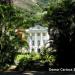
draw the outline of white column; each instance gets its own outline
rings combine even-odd
[[[49,40],[49,34],[47,32],[46,37],[47,35],[47,40]]]
[[[31,39],[32,34],[30,32],[29,41],[30,53],[32,50],[32,37]]]
[[[37,33],[35,33],[35,52],[37,52]]]
[[[43,35],[41,31],[41,46],[43,46]]]
[[[49,35],[47,31],[45,38],[47,40],[46,43],[47,43],[45,47],[48,48],[50,46],[49,39]]]

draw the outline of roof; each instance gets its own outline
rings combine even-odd
[[[49,28],[38,25],[33,26],[35,27],[31,27],[25,31],[30,32],[47,32],[49,30],[47,29]]]

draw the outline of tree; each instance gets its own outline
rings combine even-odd
[[[0,3],[0,35],[1,33],[0,38],[0,48],[1,46],[0,51],[0,67],[3,66],[5,66],[7,64],[13,64],[14,62],[14,58],[18,49],[20,47],[19,43],[20,44],[17,34],[15,33],[15,29],[19,27],[23,27],[21,25],[25,23],[23,23],[24,19],[22,15],[19,10],[16,9],[13,5],[11,1],[12,0],[1,0]],[[27,42],[24,43],[24,40],[23,43],[20,45],[24,44],[27,44]]]
[[[74,21],[75,17],[75,2],[71,0],[62,0],[62,2],[57,4],[57,5],[55,8],[54,6],[50,6],[50,8],[48,8],[47,13],[45,17],[45,18],[48,22],[49,25],[48,32],[50,36],[50,43],[51,43],[50,47],[53,47],[51,48],[56,49],[56,60],[55,65],[59,65],[56,67],[74,67],[75,61],[74,63],[74,59],[73,59],[75,55],[75,50],[74,52],[75,48],[75,38],[74,40],[75,36],[74,33],[75,35],[75,19]]]

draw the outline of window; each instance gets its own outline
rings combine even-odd
[[[40,36],[40,33],[37,33],[37,36]]]
[[[38,46],[40,46],[40,40],[38,40]]]
[[[43,40],[43,43],[46,44],[48,42],[45,40]]]
[[[44,34],[43,32],[43,36],[46,36],[45,32]]]
[[[44,45],[45,44],[45,40],[43,40]]]
[[[32,33],[32,36],[34,36],[34,33]]]
[[[32,45],[34,46],[34,41],[32,41]]]
[[[40,53],[40,48],[38,48],[38,53]]]

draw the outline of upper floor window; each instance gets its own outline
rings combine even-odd
[[[34,33],[32,33],[32,36],[34,36]]]
[[[40,36],[40,33],[37,33],[37,36]]]
[[[43,33],[43,36],[46,36],[46,33]]]

